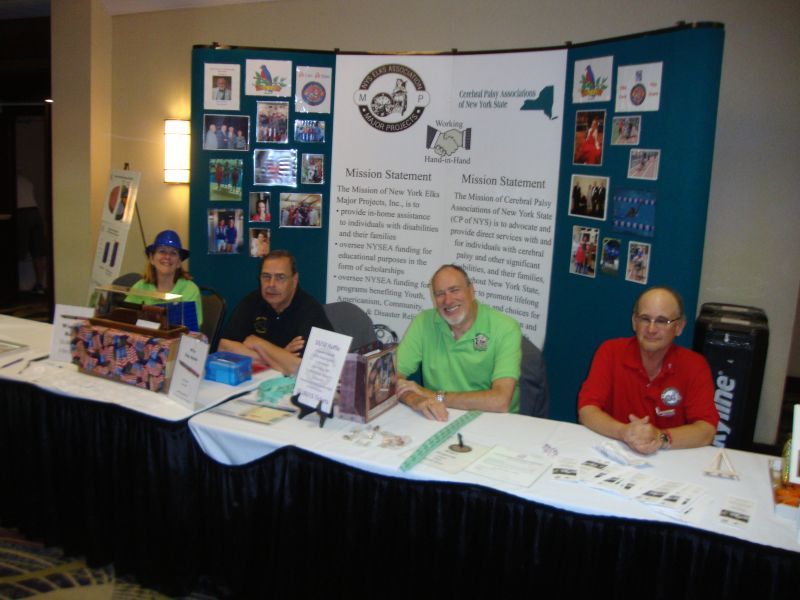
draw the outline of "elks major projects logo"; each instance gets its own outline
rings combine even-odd
[[[408,129],[418,121],[429,102],[430,98],[423,81],[413,69],[401,64],[387,64],[375,68],[366,75],[354,95],[354,100],[363,118],[374,128],[384,132],[398,132]]]

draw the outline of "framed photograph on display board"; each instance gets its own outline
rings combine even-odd
[[[614,117],[612,121],[611,134],[611,145],[638,145],[641,133],[641,116],[635,115],[636,116]]]
[[[317,120],[297,119],[294,123],[294,141],[308,143],[324,143],[326,139],[325,133],[326,127],[324,121]]]
[[[655,233],[656,201],[656,192],[647,190],[627,189],[617,189],[612,196],[613,203],[611,221],[613,231],[626,232],[646,237],[654,237]]]
[[[257,59],[247,59],[245,69],[246,74],[245,95],[257,96],[292,97],[292,61]]]
[[[649,266],[651,255],[651,245],[648,243],[631,241],[629,244],[625,280],[644,285],[648,283],[649,270]]]
[[[223,159],[215,158],[209,160],[209,200],[214,201],[236,201],[242,199],[242,186],[243,160],[239,159]]]
[[[250,216],[249,221],[252,223],[268,223],[271,221],[270,206],[271,192],[249,192],[249,212]]]
[[[254,258],[262,258],[268,254],[270,249],[270,230],[265,228],[252,228],[249,230],[250,244],[250,256]]]
[[[240,74],[241,68],[239,64],[228,64],[206,63],[204,67],[204,109],[240,110]]]
[[[617,89],[615,107],[616,112],[658,111],[660,106],[660,98],[663,62],[643,64],[619,66],[617,72]]]
[[[573,92],[572,97],[573,103],[610,102],[613,80],[613,55],[575,61],[573,73]]]
[[[600,272],[602,275],[615,277],[619,275],[619,270],[620,264],[622,243],[620,239],[614,238],[603,238],[600,262]]]
[[[249,139],[250,117],[242,115],[205,114],[203,119],[204,125],[203,150],[226,150],[249,151]]]
[[[289,117],[289,106],[288,102],[257,102],[257,134],[256,141],[262,143],[288,143]]]
[[[573,174],[571,180],[571,188],[569,208],[569,215],[594,219],[602,221],[606,220],[607,192],[611,179],[607,177]]]
[[[243,244],[244,222],[242,209],[209,209],[207,222],[208,254],[238,254],[242,252]]]
[[[322,221],[323,200],[321,194],[312,194],[284,193],[280,195],[280,228],[317,228],[321,227]]]
[[[297,66],[296,73],[295,111],[299,113],[331,113],[332,68],[324,67]]]
[[[579,226],[573,226],[572,243],[569,272],[574,274],[592,278],[596,277],[596,265],[599,234],[599,228]]]
[[[658,180],[660,157],[660,150],[648,149],[631,149],[630,153],[627,177],[633,179]]]
[[[324,154],[303,154],[301,162],[301,184],[324,184]]]
[[[297,150],[293,149],[282,150],[267,149],[254,151],[254,185],[263,185],[297,187]]]
[[[575,123],[573,165],[602,165],[605,117],[605,110],[598,110],[594,111],[577,111]]]

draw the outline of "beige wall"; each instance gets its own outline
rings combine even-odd
[[[51,34],[53,111],[53,244],[56,303],[84,304],[88,296],[89,269],[93,258],[98,226],[101,216],[100,206],[107,186],[111,151],[111,20],[100,0],[72,0],[52,3]]]
[[[161,184],[163,118],[189,117],[191,46],[216,42],[244,46],[386,51],[410,50],[489,49],[536,47],[594,40],[671,26],[680,20],[723,22],[726,26],[726,44],[700,300],[721,301],[763,306],[770,318],[771,334],[767,371],[756,436],[760,441],[772,441],[776,429],[792,333],[800,274],[800,237],[796,233],[800,220],[800,171],[797,167],[796,147],[800,134],[796,104],[800,86],[789,65],[800,64],[799,19],[796,1],[704,0],[664,0],[658,3],[624,0],[601,2],[567,0],[482,2],[478,0],[408,0],[402,3],[388,0],[290,0],[113,17],[112,22],[111,165],[119,168],[126,161],[143,173],[140,198],[146,232],[150,235],[167,226],[187,234],[188,187]],[[79,301],[72,287],[61,287],[66,280],[85,280],[88,261],[57,261],[57,296],[60,301]],[[133,234],[122,270],[141,269],[142,244]],[[54,191],[56,203],[69,198],[68,182],[57,182]],[[54,34],[72,29],[68,23],[54,22]],[[55,149],[56,169],[70,158]],[[62,63],[54,48],[54,72]],[[65,135],[56,124],[56,136]],[[75,207],[85,215],[87,207]]]

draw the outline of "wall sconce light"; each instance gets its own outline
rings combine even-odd
[[[190,179],[190,122],[185,120],[166,119],[164,123],[164,183],[189,183]]]

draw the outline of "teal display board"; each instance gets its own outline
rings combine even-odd
[[[568,47],[565,104],[552,110],[556,118],[564,119],[545,349],[551,392],[551,417],[574,422],[577,394],[597,347],[604,339],[631,335],[630,315],[633,301],[649,284],[671,285],[684,296],[688,321],[680,343],[690,344],[697,301],[704,240],[724,34],[720,24],[681,27]],[[193,50],[192,83],[192,171],[190,219],[191,267],[198,282],[215,288],[227,298],[231,310],[257,283],[258,259],[249,256],[252,230],[269,229],[271,248],[287,248],[297,256],[302,286],[322,302],[325,297],[333,127],[333,112],[305,113],[296,100],[298,67],[329,69],[330,80],[324,92],[333,98],[336,56],[332,53],[241,48],[225,49],[198,47]],[[281,194],[309,194],[320,196],[319,227],[281,222]],[[247,94],[257,61],[263,61],[279,84],[292,80],[291,96],[267,97]],[[237,131],[249,119],[246,148],[221,149],[209,131],[212,122],[232,124]],[[289,133],[281,140],[264,120],[265,102],[283,104]],[[270,192],[270,223],[250,222],[249,193]],[[218,220],[239,209],[234,246],[215,238]],[[322,182],[309,182],[301,164],[305,154],[321,157]],[[310,141],[295,123],[310,120],[325,128],[325,141]],[[241,159],[241,172],[235,185],[217,165]],[[283,152],[271,163],[261,160],[273,150],[297,150],[297,163],[289,165]],[[238,104],[225,91],[229,84],[237,88]],[[271,185],[261,185],[274,169],[277,174]],[[281,81],[281,61],[290,66]],[[231,79],[220,83],[221,91],[214,93],[219,77]],[[294,195],[297,205],[312,203]],[[288,186],[281,172],[296,182]]]
[[[229,314],[245,295],[257,287],[260,259],[251,256],[252,231],[268,231],[270,248],[290,250],[297,258],[301,286],[322,302],[325,297],[325,273],[327,258],[327,228],[331,149],[333,124],[330,112],[303,112],[304,104],[295,102],[295,93],[298,89],[298,68],[329,70],[329,78],[324,85],[308,87],[318,95],[307,97],[306,107],[319,102],[321,89],[328,101],[332,98],[335,63],[334,53],[273,50],[249,48],[221,49],[194,47],[192,59],[192,88],[190,218],[189,228],[192,273],[199,284],[212,287],[227,299]],[[281,194],[295,194],[293,200],[303,202],[305,197],[320,195],[322,208],[317,217],[319,225],[280,226]],[[288,185],[283,173],[272,180],[264,170],[258,175],[253,165],[260,158],[269,158],[269,151],[296,151],[297,160],[292,173],[295,185]],[[237,131],[249,121],[249,132],[244,134],[247,150],[214,148],[208,142],[209,125],[215,122],[234,126]],[[214,229],[220,218],[231,214],[242,215],[234,224],[237,230],[233,250],[217,251]],[[250,221],[253,210],[250,193],[269,194],[269,223]],[[321,179],[323,183],[303,183],[302,161],[305,155],[322,156],[322,174],[305,180]],[[262,95],[249,94],[255,78],[254,67],[261,78]],[[217,100],[213,92],[218,78],[223,78],[227,90]],[[231,166],[230,161],[241,161],[241,170],[234,187]],[[215,170],[218,160],[223,164],[223,180],[217,186]],[[280,117],[277,124],[262,117],[272,110]],[[313,126],[295,128],[296,123],[313,122]],[[273,181],[273,185],[261,185],[259,181]],[[300,81],[300,94],[306,84]],[[286,130],[282,130],[284,115]]]
[[[568,80],[572,80],[575,62],[612,55],[614,62],[614,89],[619,66],[662,63],[660,103],[657,111],[616,112],[616,88],[611,102],[582,104],[572,102],[570,94],[565,101],[563,146],[553,268],[545,352],[551,388],[551,417],[574,422],[578,390],[587,374],[595,349],[606,339],[631,335],[631,311],[634,300],[649,285],[669,285],[680,292],[685,302],[687,325],[678,343],[691,346],[701,270],[721,68],[724,30],[718,26],[674,30],[572,48],[569,53]],[[576,112],[606,110],[601,166],[574,164]],[[572,207],[573,175],[583,175],[591,186],[596,178],[608,177],[605,221],[578,214],[592,211]],[[574,273],[574,227],[599,229],[594,274]],[[657,179],[642,179],[636,163],[631,168],[631,150],[659,150]],[[613,117],[641,117],[636,145],[611,144],[612,138],[619,142],[619,129],[615,134]],[[641,274],[627,272],[630,245],[649,244],[646,284],[637,282]],[[602,269],[603,239],[620,240],[619,270]],[[614,211],[617,204],[623,210],[622,225],[614,226]]]

